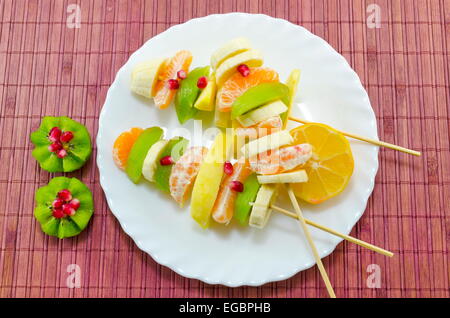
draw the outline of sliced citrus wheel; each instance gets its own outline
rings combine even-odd
[[[304,166],[308,176],[308,181],[304,183],[291,184],[296,196],[305,201],[314,204],[320,203],[337,195],[342,192],[348,183],[353,171],[354,163],[350,145],[345,136],[327,125],[314,123],[302,125],[290,131],[295,141],[295,144],[309,143],[313,148],[313,153],[311,158]]]
[[[189,68],[192,61],[192,53],[186,50],[183,50],[176,53],[167,63],[164,67],[159,76],[159,81],[156,83],[154,101],[156,106],[161,109],[167,108],[170,104],[174,96],[177,90],[169,88],[168,84],[168,80],[177,78],[177,72],[181,70],[185,71],[187,73]]]
[[[130,130],[122,133],[115,141],[113,147],[113,159],[115,163],[120,169],[124,170],[126,166],[129,154],[133,145],[138,137],[140,136],[144,129],[135,127],[130,129]]]
[[[216,104],[219,111],[223,112],[227,112],[231,111],[231,107],[235,100],[250,88],[262,83],[269,82],[274,82],[279,81],[279,77],[278,73],[274,70],[269,68],[258,67],[256,68],[251,68],[248,76],[244,77],[238,72],[231,76],[222,86],[219,90],[217,94]]]

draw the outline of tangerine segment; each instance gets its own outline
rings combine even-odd
[[[233,173],[230,175],[226,175],[222,181],[219,192],[214,205],[212,212],[212,216],[215,221],[219,223],[223,223],[228,224],[232,218],[234,213],[235,204],[235,200],[237,196],[238,192],[237,192],[231,188],[231,183],[234,181],[238,181],[244,183],[248,177],[252,172],[247,161],[244,162],[236,162],[233,166]]]
[[[219,111],[223,112],[227,112],[231,111],[232,105],[237,98],[243,94],[246,90],[259,84],[267,82],[275,82],[279,81],[279,77],[278,73],[274,70],[269,68],[259,67],[254,68],[250,68],[250,73],[248,76],[244,77],[238,72],[231,76],[222,86],[217,93],[216,102]]]
[[[169,88],[167,84],[168,80],[177,78],[177,71],[183,70],[187,73],[191,64],[193,58],[191,52],[186,50],[183,50],[176,53],[167,63],[164,67],[159,76],[159,80],[156,85],[155,89],[156,95],[155,93],[154,100],[155,104],[159,109],[163,109],[167,108],[170,104],[177,90]]]
[[[250,159],[250,166],[253,171],[259,174],[266,175],[277,174],[292,170],[305,164],[312,156],[312,148],[310,144],[305,143],[303,144],[298,144],[291,146],[285,147],[259,154],[256,156]]]
[[[208,148],[199,146],[188,148],[185,152],[175,164],[172,168],[169,181],[170,189],[170,193],[174,200],[182,207],[187,198],[187,197],[200,168],[200,166],[204,159],[208,151]]]
[[[141,134],[144,130],[142,128],[134,127],[128,131],[124,132],[118,136],[114,143],[113,148],[113,159],[115,163],[120,169],[124,170],[126,166],[128,158],[130,151],[136,140]]]
[[[308,175],[308,181],[304,183],[291,184],[296,196],[305,201],[314,204],[320,203],[337,195],[343,191],[347,185],[353,172],[354,166],[354,162],[349,142],[342,134],[327,125],[314,123],[309,123],[291,130],[291,134],[295,140],[295,144],[308,143],[312,145],[313,149],[313,153],[311,158],[306,164],[304,168]]]

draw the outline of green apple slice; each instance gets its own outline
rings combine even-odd
[[[250,88],[244,93],[235,100],[232,106],[231,115],[231,119],[235,119],[240,116],[262,105],[272,102],[276,100],[282,99],[289,94],[289,88],[284,84],[277,82],[270,82],[268,83],[262,83],[256,86]]]
[[[165,192],[170,193],[170,189],[169,180],[173,165],[161,165],[160,159],[170,155],[174,163],[181,157],[187,147],[189,140],[185,139],[181,137],[176,137],[171,139],[166,146],[160,155],[156,163],[157,166],[153,177],[156,185],[159,189]]]
[[[175,107],[177,116],[180,123],[181,124],[192,118],[197,114],[198,110],[197,108],[193,107],[196,100],[200,93],[200,90],[197,85],[197,82],[200,77],[209,75],[209,66],[204,67],[198,67],[192,70],[185,79],[181,81],[180,86],[177,92],[175,99]]]
[[[129,178],[133,183],[137,183],[140,181],[142,173],[142,169],[145,158],[151,146],[162,138],[164,131],[159,127],[152,127],[144,130],[134,143],[129,154],[126,172]]]
[[[249,217],[252,207],[251,203],[255,201],[258,191],[261,185],[258,181],[256,174],[251,174],[244,183],[244,188],[243,192],[238,193],[235,203],[234,218],[237,220],[239,224],[243,225],[248,225],[248,221]]]

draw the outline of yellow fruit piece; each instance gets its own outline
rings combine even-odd
[[[193,218],[201,227],[206,228],[209,226],[211,213],[219,190],[223,174],[223,165],[229,156],[232,143],[232,137],[221,132],[219,132],[215,139],[211,148],[208,152],[203,163],[202,164],[193,187],[191,201],[191,215]]]
[[[354,163],[350,145],[345,136],[327,125],[314,123],[302,125],[290,131],[294,139],[294,144],[310,143],[313,148],[313,155],[303,168],[307,171],[308,181],[304,183],[292,183],[291,185],[297,197],[307,202],[314,204],[320,203],[337,195],[343,191],[347,185],[353,172],[354,167]]]
[[[151,98],[155,93],[155,87],[158,80],[159,75],[165,64],[166,59],[162,58],[159,58],[148,61],[139,64],[134,67],[131,76],[131,89],[134,93],[138,94],[147,98]]]
[[[214,73],[209,76],[209,77],[207,85],[201,92],[194,105],[194,107],[200,110],[206,111],[210,111],[214,110],[216,91],[215,75]]]
[[[216,105],[215,112],[215,119],[214,119],[216,127],[225,128],[231,127],[231,121],[230,112],[221,112]]]
[[[288,108],[288,109],[286,113],[282,115],[283,125],[283,129],[287,129],[286,128],[288,122],[288,118],[291,114],[294,100],[297,93],[298,85],[300,78],[300,71],[299,69],[295,69],[293,70],[292,70],[286,82],[287,87],[288,85],[289,91],[289,100],[287,104]]]
[[[252,49],[236,55],[224,61],[218,68],[216,72],[216,82],[218,87],[222,86],[222,85],[233,73],[237,72],[237,67],[241,64],[245,64],[249,67],[258,67],[262,65],[263,61],[262,54],[257,50]]]
[[[251,49],[251,45],[249,41],[245,38],[240,37],[233,39],[226,43],[221,47],[214,52],[211,57],[211,65],[213,69],[217,69],[223,61],[231,57],[248,50]]]

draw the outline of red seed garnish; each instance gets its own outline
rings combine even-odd
[[[60,219],[58,218],[63,218],[65,215],[62,209],[63,208],[59,208],[57,209],[53,209],[52,214],[54,217]]]
[[[62,208],[62,207],[64,203],[64,201],[58,198],[56,199],[52,202],[52,204],[53,208],[58,209],[58,208]]]
[[[59,141],[61,134],[62,133],[59,127],[54,127],[50,130],[49,135],[48,139],[53,142]]]
[[[69,204],[64,204],[62,210],[65,215],[73,216],[75,213],[76,212],[74,208]]]
[[[177,75],[178,79],[182,80],[186,78],[187,76],[187,75],[186,71],[182,70],[179,70],[177,73]]]
[[[179,84],[178,80],[174,79],[169,79],[167,83],[169,88],[170,89],[174,90],[179,88]]]
[[[62,189],[64,190],[60,190],[57,195],[58,198],[66,202],[72,200],[72,196],[71,192],[67,189]]]
[[[60,138],[60,141],[63,142],[68,142],[73,139],[74,136],[72,132],[70,131],[67,131],[63,132]]]
[[[60,142],[58,141],[56,142],[54,142],[48,146],[48,150],[51,152],[56,152],[62,149],[62,146]]]
[[[175,164],[174,163],[174,162],[171,156],[165,156],[160,159],[160,164],[164,166],[169,165]]]
[[[227,160],[224,164],[224,173],[228,175],[232,175],[233,171],[233,165],[228,161]]]
[[[230,188],[234,191],[239,192],[243,192],[244,188],[243,184],[239,181],[231,181],[230,184]]]
[[[207,85],[208,81],[206,77],[204,76],[203,76],[199,78],[197,82],[197,87],[201,89],[204,89]]]
[[[58,150],[56,154],[57,154],[57,157],[61,159],[67,156],[67,151],[65,149],[61,149],[59,150]]]
[[[238,72],[244,77],[246,77],[250,74],[250,70],[248,66],[245,64],[240,64],[237,68]]]
[[[74,198],[75,199],[72,199],[69,203],[72,208],[76,210],[78,210],[78,209],[80,206],[80,201],[78,199]]]

